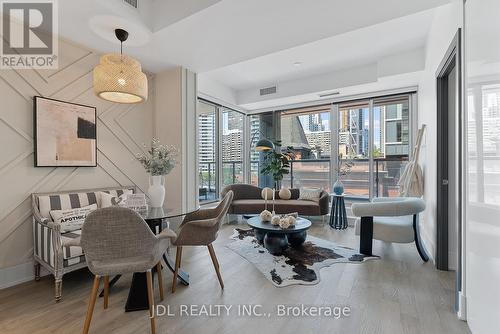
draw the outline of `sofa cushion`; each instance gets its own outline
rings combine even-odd
[[[63,254],[63,263],[64,267],[66,267],[80,263],[85,261],[85,257],[82,249],[80,246],[81,229],[61,234],[61,239]]]
[[[53,210],[63,210],[84,207],[93,204],[100,204],[99,191],[95,192],[66,193],[43,194],[38,196],[38,208],[41,216],[51,220],[50,211]],[[103,192],[118,196],[122,195],[127,189],[117,189],[113,190],[107,190]]]
[[[61,230],[64,232],[76,230],[81,229],[87,215],[93,211],[97,210],[97,204],[91,204],[91,205],[79,208],[64,210],[51,210],[50,215],[53,221],[57,223],[61,224]]]
[[[373,219],[373,239],[381,240],[389,242],[404,243],[410,243],[414,241],[413,220],[413,216],[387,217],[377,217],[376,215]],[[360,235],[361,218],[356,218],[355,231],[356,235]]]
[[[278,214],[282,214],[296,212],[300,215],[312,215],[310,216],[320,215],[320,208],[318,202],[298,200],[283,200],[279,199],[275,201],[275,212]],[[243,200],[233,200],[232,205],[232,212],[236,214],[257,214],[261,212],[265,209],[265,201],[261,199],[247,199]],[[272,201],[268,201],[268,210],[272,211]]]

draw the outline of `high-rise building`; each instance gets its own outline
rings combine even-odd
[[[206,172],[209,168],[209,163],[214,163],[215,159],[215,141],[216,135],[215,130],[216,128],[215,123],[215,113],[205,113],[199,115],[198,120],[198,151],[199,163],[200,171]]]

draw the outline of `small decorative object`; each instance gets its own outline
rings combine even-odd
[[[353,161],[349,159],[343,159],[342,155],[340,154],[337,160],[337,165],[336,169],[337,173],[337,179],[335,183],[334,182],[333,190],[336,195],[342,195],[344,192],[344,186],[341,180],[341,176],[346,176],[350,174],[351,170],[354,165]]]
[[[336,195],[342,195],[344,192],[344,186],[341,180],[340,179],[336,179],[338,180],[334,183],[333,190]]]
[[[122,29],[115,29],[115,35],[120,42],[120,54],[106,54],[100,57],[100,64],[95,67],[93,73],[93,79],[94,91],[96,95],[105,100],[117,103],[123,103],[127,104],[134,103],[139,103],[147,100],[148,92],[148,83],[146,75],[142,71],[141,64],[135,59],[129,56],[123,55],[123,42],[127,40],[128,36],[128,32]]]
[[[272,225],[280,225],[281,217],[277,215],[276,215],[274,216],[273,216],[271,221]]]
[[[128,194],[126,197],[125,203],[126,207],[138,212],[146,211],[147,209],[146,199],[145,194],[141,193],[137,193],[139,194]]]
[[[289,188],[283,187],[279,192],[279,198],[285,200],[290,200],[291,196],[291,192]]]
[[[40,167],[97,167],[96,113],[96,108],[94,107],[71,103],[35,96],[34,99],[34,120],[35,166]]]
[[[269,211],[267,210],[265,210],[260,213],[260,217],[263,222],[270,222],[272,219],[272,213]]]
[[[289,217],[283,217],[285,218],[281,218],[279,222],[279,225],[282,229],[286,229],[290,227],[290,224]]]
[[[266,200],[266,201],[271,199],[273,195],[273,190],[271,188],[267,187],[266,187],[262,189],[261,195],[264,200]]]
[[[288,216],[289,224],[291,226],[295,226],[296,222],[296,217],[292,216]]]
[[[139,153],[137,156],[138,161],[142,164],[145,169],[150,175],[148,194],[151,201],[151,207],[162,207],[164,202],[165,194],[165,175],[169,174],[172,169],[174,168],[177,163],[176,158],[178,154],[178,150],[173,146],[162,145],[156,137],[152,139],[151,147],[148,151],[146,147],[147,153]]]

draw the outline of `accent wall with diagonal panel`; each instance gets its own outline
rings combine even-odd
[[[34,192],[126,186],[135,185],[143,192],[147,191],[148,178],[142,167],[134,158],[135,154],[143,149],[143,143],[149,143],[153,135],[154,91],[154,77],[149,75],[149,97],[147,102],[136,105],[120,105],[101,100],[94,95],[92,85],[92,71],[99,59],[99,55],[83,47],[61,39],[59,43],[59,70],[0,70],[0,182],[2,186],[0,192],[0,273],[16,266],[31,265],[33,249],[30,193]],[[96,107],[98,116],[97,122],[98,166],[74,168],[68,167],[34,167],[33,118],[33,98],[37,95]],[[0,278],[0,287],[6,283]]]

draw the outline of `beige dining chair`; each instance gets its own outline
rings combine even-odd
[[[114,275],[138,272],[146,272],[149,307],[149,313],[151,320],[151,333],[155,334],[154,301],[152,275],[151,269],[156,266],[159,274],[160,296],[163,301],[160,261],[169,244],[168,239],[176,236],[170,229],[164,229],[160,234],[155,235],[140,215],[130,209],[114,206],[97,210],[88,215],[82,228],[81,245],[85,253],[88,268],[95,276],[88,304],[87,315],[84,323],[83,334],[88,333],[98,292],[101,277],[104,277],[104,309],[108,307],[109,285],[109,276]]]
[[[212,244],[216,239],[222,221],[226,215],[233,198],[233,192],[230,190],[216,208],[200,210],[196,212],[186,215],[177,232],[177,237],[171,239],[173,245],[176,246],[176,256],[175,269],[172,286],[172,293],[176,291],[177,276],[181,263],[182,252],[183,246],[207,246],[208,250],[216,272],[221,288],[224,289],[224,285],[220,271],[220,267]]]

